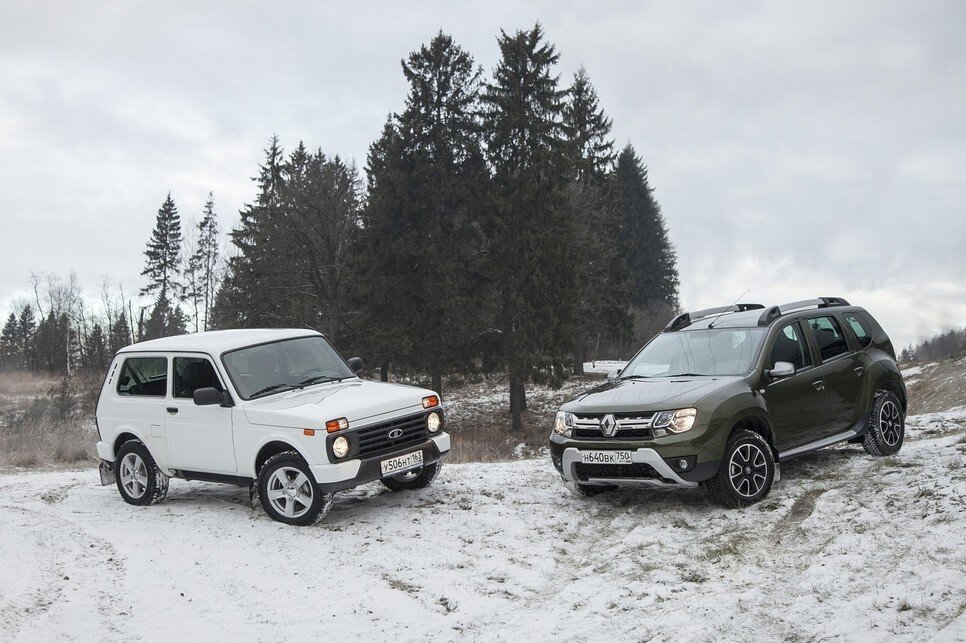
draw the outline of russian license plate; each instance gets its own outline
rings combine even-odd
[[[631,451],[581,451],[581,462],[585,464],[609,464],[613,465],[628,464],[632,463]]]
[[[420,450],[404,455],[381,461],[381,469],[382,475],[391,475],[421,466],[423,463],[423,452]]]

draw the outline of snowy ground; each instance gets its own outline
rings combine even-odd
[[[585,362],[583,365],[585,373],[597,373],[606,374],[614,370],[621,369],[628,363],[626,361],[608,360],[599,360],[592,362]]]
[[[710,503],[701,490],[672,492],[619,491],[588,500],[573,496],[544,460],[447,466],[433,487],[418,493],[393,494],[375,484],[338,495],[331,515],[317,527],[299,529],[281,526],[249,506],[247,490],[174,480],[166,503],[149,509],[126,506],[112,487],[100,487],[94,470],[4,474],[0,480],[0,640],[74,639],[261,640],[324,638],[331,640],[669,640],[890,640],[966,640],[966,407],[954,411],[910,418],[906,445],[897,457],[874,460],[853,444],[805,456],[782,467],[783,478],[764,502],[744,511],[725,511]]]

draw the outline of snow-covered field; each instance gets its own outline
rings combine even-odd
[[[726,511],[708,502],[702,490],[671,492],[618,491],[588,500],[571,494],[545,460],[447,466],[434,486],[421,492],[393,494],[375,484],[338,495],[332,513],[318,526],[300,529],[281,526],[250,506],[246,489],[173,480],[167,502],[149,509],[124,505],[113,487],[100,487],[94,470],[4,474],[0,480],[0,639],[163,640],[524,640],[929,640],[966,640],[966,407],[954,411],[910,418],[906,445],[898,456],[876,460],[854,444],[805,456],[782,466],[782,479],[763,503],[743,511]]]

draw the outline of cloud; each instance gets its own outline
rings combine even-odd
[[[565,83],[580,64],[586,66],[615,125],[617,143],[633,142],[643,156],[679,252],[683,303],[690,308],[716,305],[752,286],[752,297],[770,303],[829,294],[845,296],[867,306],[903,344],[951,324],[966,324],[966,292],[956,286],[966,272],[966,113],[965,7],[958,3],[615,3],[380,3],[347,6],[291,3],[281,7],[231,3],[49,5],[5,1],[0,11],[5,28],[0,32],[0,306],[23,289],[30,270],[75,271],[90,292],[107,276],[135,289],[155,212],[170,189],[184,216],[196,216],[212,189],[226,230],[255,191],[251,182],[269,135],[278,133],[289,148],[299,139],[362,164],[389,111],[401,110],[405,89],[398,61],[443,28],[469,49],[488,72],[496,62],[498,29],[526,28],[539,19],[561,54],[560,74]]]

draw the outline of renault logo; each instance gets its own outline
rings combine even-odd
[[[402,436],[403,434],[403,430],[399,428],[391,430],[388,434],[389,439],[396,439]]]
[[[607,414],[600,420],[600,428],[604,436],[611,437],[615,434],[617,427],[617,423],[613,414]]]

